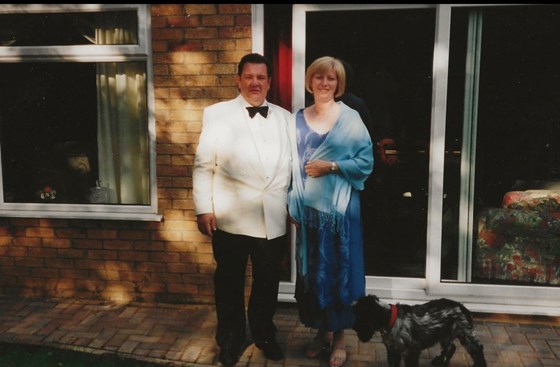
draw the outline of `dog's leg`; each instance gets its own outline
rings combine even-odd
[[[387,358],[389,366],[390,367],[398,367],[400,366],[401,354],[399,350],[395,348],[386,345],[387,354]]]
[[[444,360],[444,358],[443,353],[439,355],[432,360],[432,365],[435,366],[443,366]]]
[[[481,345],[474,345],[471,347],[466,348],[467,350],[474,362],[473,367],[487,367],[487,366],[483,352],[483,346]]]
[[[451,340],[445,339],[444,340],[440,340],[439,343],[441,347],[441,351],[440,355],[439,355],[432,360],[432,365],[437,366],[447,366],[449,360],[455,351],[455,349],[450,350],[451,346],[455,347]]]
[[[442,349],[440,355],[436,357],[432,360],[432,365],[436,366],[447,367],[452,357],[455,352],[456,348],[455,344],[451,341],[447,340],[440,340],[440,345]]]
[[[419,359],[421,352],[421,350],[412,349],[408,349],[406,353],[405,360],[405,366],[408,367],[419,367]]]
[[[459,338],[459,339],[473,360],[473,367],[487,367],[487,366],[483,351],[484,347],[477,337],[474,335],[474,331],[471,330],[471,332]]]

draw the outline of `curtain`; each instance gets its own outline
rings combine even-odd
[[[292,60],[291,62],[292,55],[291,42],[290,38],[291,34],[283,33],[280,37],[277,49],[273,49],[272,61],[275,66],[272,77],[273,77],[271,90],[272,101],[290,111],[292,110]]]
[[[109,202],[120,204],[149,204],[149,177],[146,87],[146,73],[144,63],[140,62],[98,62],[97,67],[97,95],[98,123],[97,136],[100,186],[110,189]],[[96,22],[97,26],[95,34],[96,44],[103,45],[136,43],[137,34],[133,24],[123,27],[123,19],[119,20],[116,27],[114,17],[100,15],[101,19]]]

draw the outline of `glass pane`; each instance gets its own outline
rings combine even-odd
[[[472,251],[472,281],[480,283],[560,285],[560,190],[560,98],[560,5],[542,6],[520,6],[453,10],[446,143],[448,152],[460,151],[466,138],[463,134],[465,124],[472,124],[473,157],[476,163],[467,171],[474,179],[474,189],[470,198],[473,212],[472,227],[464,230],[472,232],[472,242],[468,244]],[[447,215],[444,221],[444,237],[450,237],[447,245],[451,253],[457,252],[456,239],[467,234],[460,231],[457,188],[460,182],[460,161],[456,155],[450,154],[446,158],[445,183]],[[453,280],[462,264],[442,262],[442,277]],[[479,85],[469,83],[468,61],[478,57],[480,61],[479,68],[475,70]],[[469,43],[468,31],[473,29],[473,17],[477,17],[482,38],[476,43]],[[465,110],[475,111],[472,119],[465,119]],[[467,176],[461,184],[468,183]]]
[[[372,118],[370,124],[364,116],[374,143],[387,143],[386,150],[376,150],[374,173],[369,178],[362,196],[362,205],[365,233],[366,275],[416,277],[425,277],[428,179],[428,156],[431,116],[432,64],[434,48],[435,9],[420,9],[388,10],[379,10],[308,12],[307,19],[306,61],[307,65],[319,56],[329,55],[337,57],[349,63],[355,74],[348,87],[354,94],[364,99]]]
[[[116,11],[112,12],[52,13],[0,14],[0,46],[12,47],[23,46],[53,46],[76,45],[105,44],[137,44],[138,34],[137,16],[135,11]],[[107,32],[114,33],[118,31],[122,34],[123,30],[131,35],[126,37],[113,37],[109,39],[105,36]]]
[[[38,63],[0,64],[0,138],[2,158],[2,173],[5,202],[30,203],[93,203],[148,204],[148,186],[147,114],[145,85],[135,81],[145,74],[145,63]],[[115,87],[102,88],[104,78],[117,82],[124,78],[133,90],[133,103],[129,102],[125,87],[121,88],[118,95]],[[143,194],[128,200],[122,192],[138,192]],[[120,73],[109,74],[104,70],[116,67],[121,69]],[[106,132],[108,123],[112,126],[112,131]]]

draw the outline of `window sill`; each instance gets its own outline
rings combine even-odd
[[[145,221],[162,221],[163,217],[162,215],[150,213],[134,213],[128,212],[124,213],[94,212],[50,211],[28,210],[0,210],[0,217],[27,218],[33,218],[72,219],[88,219],[111,220],[122,220]]]

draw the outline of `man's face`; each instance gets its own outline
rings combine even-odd
[[[246,63],[241,74],[237,79],[240,92],[247,102],[248,102],[253,106],[260,106],[264,101],[270,88],[270,78],[268,77],[266,64],[262,64]]]

